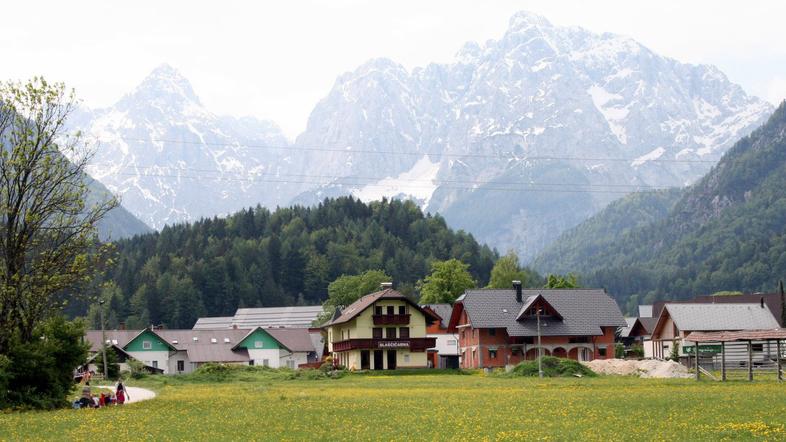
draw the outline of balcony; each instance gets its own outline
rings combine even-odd
[[[436,338],[405,338],[395,339],[391,338],[385,339],[350,339],[333,343],[333,351],[338,352],[358,349],[371,350],[377,349],[381,350],[392,349],[407,349],[413,352],[424,352],[427,348],[432,348],[436,346]]]
[[[410,323],[410,315],[408,314],[375,315],[372,316],[374,325],[406,325]]]

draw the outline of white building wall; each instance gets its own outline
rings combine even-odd
[[[169,374],[186,374],[192,372],[195,368],[195,364],[192,364],[187,355],[187,352],[183,350],[178,351],[169,358],[168,371]],[[183,371],[177,371],[177,362],[181,360],[183,361]]]
[[[248,348],[249,359],[253,360],[253,365],[261,366],[266,365],[272,368],[279,368],[280,362],[280,353],[279,349],[256,349]]]
[[[427,337],[436,338],[436,346],[427,350],[436,350],[440,356],[455,356],[459,355],[458,338],[458,334],[428,334]]]
[[[166,374],[172,373],[169,366],[170,355],[170,351],[129,351],[128,354],[134,358],[150,366],[156,367],[163,370],[165,375]]]
[[[279,356],[279,367],[287,367],[297,369],[300,364],[308,363],[308,352],[300,352],[290,353],[289,351],[282,349]]]

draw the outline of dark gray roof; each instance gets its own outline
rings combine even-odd
[[[440,317],[441,321],[440,328],[447,328],[451,315],[453,308],[453,306],[449,304],[425,304],[421,307],[428,308]]]
[[[474,328],[506,328],[509,336],[537,336],[537,319],[526,317],[517,322],[517,316],[527,301],[540,294],[564,319],[541,317],[541,335],[546,336],[573,336],[602,335],[601,326],[621,327],[627,325],[615,301],[601,289],[537,289],[523,290],[523,302],[517,302],[515,289],[481,289],[468,291],[457,300],[464,308]]]

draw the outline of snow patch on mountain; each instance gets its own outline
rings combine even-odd
[[[387,177],[374,183],[365,185],[359,188],[353,188],[350,193],[365,202],[380,200],[384,198],[399,198],[412,199],[423,208],[427,206],[434,192],[438,186],[436,180],[440,167],[440,161],[432,162],[428,155],[423,155],[410,170],[401,173],[394,177]]]

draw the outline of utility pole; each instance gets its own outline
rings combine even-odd
[[[538,307],[536,311],[537,324],[538,352],[538,370],[539,378],[543,378],[544,374],[542,368],[542,351],[541,334],[540,317],[541,309]]]
[[[104,312],[103,305],[105,301],[102,298],[99,302],[100,317],[102,337],[102,348],[103,370],[104,380],[106,381],[108,378],[108,370],[106,354],[106,342],[104,320]]]

